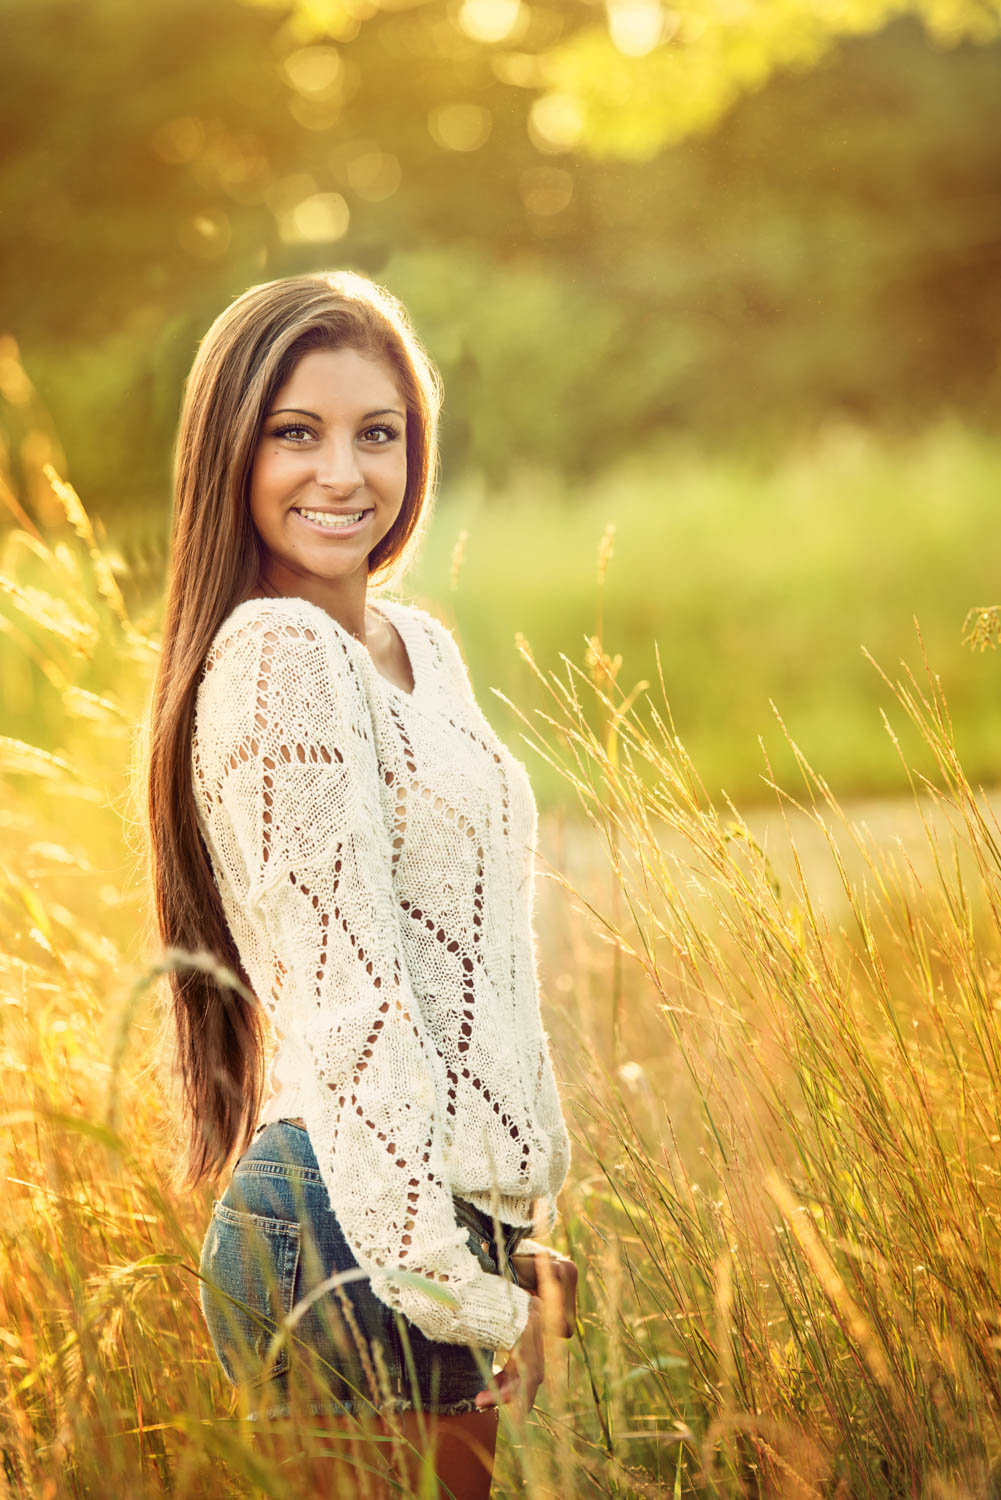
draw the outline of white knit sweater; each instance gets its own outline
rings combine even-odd
[[[306,1123],[332,1210],[375,1293],[436,1341],[512,1348],[527,1321],[529,1293],[480,1267],[453,1212],[452,1191],[508,1223],[551,1226],[570,1151],[540,1012],[532,919],[536,809],[526,770],[498,739],[475,702],[463,660],[450,632],[427,611],[381,596],[376,605],[404,639],[415,680],[411,695],[378,672],[366,647],[316,604],[286,597],[243,602],[222,623],[207,656],[197,696],[191,759],[196,806],[229,926],[251,983],[280,1040],[272,1067],[273,1094],[260,1117],[300,1116]],[[451,1297],[394,1274],[394,1268],[438,1282]]]

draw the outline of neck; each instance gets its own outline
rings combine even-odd
[[[323,609],[345,629],[363,644],[367,644],[369,624],[366,613],[367,597],[367,575],[360,579],[353,577],[328,581],[295,574],[291,570],[262,567],[255,590],[248,597],[294,597],[303,598]]]

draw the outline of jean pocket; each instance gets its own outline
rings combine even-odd
[[[255,1385],[288,1371],[290,1331],[282,1328],[294,1307],[295,1285],[300,1256],[300,1225],[293,1221],[234,1210],[220,1200],[215,1200],[200,1256],[200,1295],[203,1315],[218,1358],[228,1378],[236,1385]]]

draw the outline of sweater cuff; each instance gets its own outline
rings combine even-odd
[[[445,1343],[466,1344],[493,1351],[513,1349],[526,1326],[532,1299],[531,1294],[511,1280],[479,1269],[476,1277],[463,1288],[458,1308],[446,1306],[410,1289],[388,1296],[376,1277],[372,1279],[373,1291],[397,1307],[429,1340]]]
[[[484,1273],[466,1291],[458,1316],[467,1328],[468,1342],[492,1350],[510,1351],[516,1345],[527,1324],[533,1295],[512,1281],[489,1273]]]

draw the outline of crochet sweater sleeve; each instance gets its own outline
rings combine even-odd
[[[367,700],[338,640],[301,613],[262,606],[215,656],[211,724],[214,763],[224,768],[211,825],[230,847],[213,852],[213,862],[243,861],[248,915],[266,940],[276,983],[260,1000],[297,1053],[297,1070],[306,1081],[302,1112],[334,1214],[374,1293],[435,1341],[513,1348],[527,1321],[530,1294],[510,1281],[484,1270],[469,1249],[467,1231],[456,1223],[435,1103],[437,1071],[444,1066],[426,1028],[402,955],[399,911],[392,880],[392,844],[381,813],[378,764]]]

